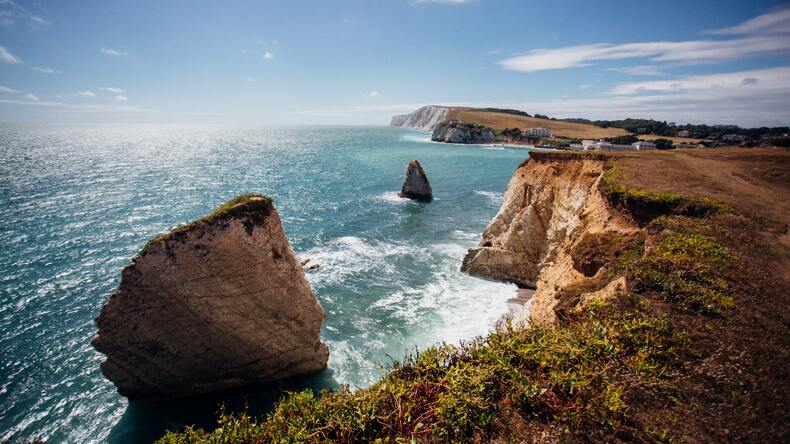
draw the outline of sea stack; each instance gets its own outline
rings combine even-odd
[[[417,160],[412,160],[407,166],[402,190],[399,194],[401,197],[428,202],[432,200],[432,190],[424,171],[420,164]]]
[[[91,344],[107,358],[101,365],[102,373],[115,384],[121,394],[132,399],[171,399],[231,388],[251,383],[271,381],[319,371],[327,367],[328,351],[318,335],[325,315],[309,286],[301,266],[289,244],[277,212],[269,197],[246,194],[230,201],[207,216],[151,240],[123,271],[120,284],[96,319],[98,331]]]

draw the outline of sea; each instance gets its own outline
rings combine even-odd
[[[470,277],[458,271],[465,252],[479,241],[482,232],[501,206],[504,191],[517,165],[530,155],[526,149],[432,143],[428,133],[396,128],[376,127],[64,126],[0,126],[0,396],[0,441],[21,442],[38,439],[53,443],[145,443],[190,424],[211,429],[220,409],[264,415],[286,390],[363,388],[375,382],[391,364],[434,344],[459,343],[487,333],[512,308],[515,286]],[[129,403],[98,370],[103,357],[91,347],[95,318],[119,282],[121,270],[151,237],[200,217],[236,195],[253,192],[272,196],[296,256],[321,264],[306,275],[326,315],[321,335],[331,351],[327,370],[319,374],[187,400],[164,403]],[[435,199],[427,204],[397,197],[408,161],[419,159],[431,183]]]

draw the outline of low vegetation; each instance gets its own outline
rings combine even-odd
[[[206,224],[232,217],[244,216],[249,220],[246,226],[249,231],[253,225],[266,219],[273,209],[271,198],[262,195],[252,194],[242,194],[224,203],[207,215],[201,218],[175,228],[168,232],[155,237],[148,241],[143,249],[145,251],[155,244],[172,239],[178,239],[190,230],[197,226]]]
[[[624,172],[611,160],[606,165],[604,175],[600,183],[601,190],[613,204],[624,209],[634,217],[639,223],[643,225],[662,215],[683,215],[701,217],[732,210],[728,205],[712,199],[703,197],[690,197],[675,193],[663,192],[634,188],[624,184]]]

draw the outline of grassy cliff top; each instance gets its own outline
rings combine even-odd
[[[479,110],[472,108],[452,108],[448,113],[446,119],[451,120],[460,120],[466,123],[482,125],[497,129],[518,128],[522,130],[539,127],[547,128],[557,135],[566,137],[582,139],[594,139],[621,136],[631,134],[622,128],[603,128],[591,125],[530,117],[500,112]]]
[[[143,250],[144,252],[154,245],[173,239],[180,239],[188,232],[199,227],[203,227],[223,221],[236,218],[244,218],[247,222],[245,226],[249,232],[252,227],[265,221],[274,209],[273,202],[270,197],[256,194],[243,194],[224,203],[210,213],[196,220],[177,227],[166,233],[157,236],[148,241]]]

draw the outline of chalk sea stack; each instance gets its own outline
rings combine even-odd
[[[427,202],[432,200],[432,190],[424,171],[420,164],[417,160],[412,160],[407,166],[402,190],[398,195],[402,197]]]
[[[107,358],[101,365],[102,373],[115,384],[121,394],[132,399],[170,399],[226,389],[251,383],[271,381],[319,371],[327,367],[328,350],[318,336],[325,315],[309,286],[301,266],[289,244],[277,212],[269,197],[246,194],[230,201],[207,216],[151,240],[123,271],[120,284],[96,319],[98,331],[91,344]]]

